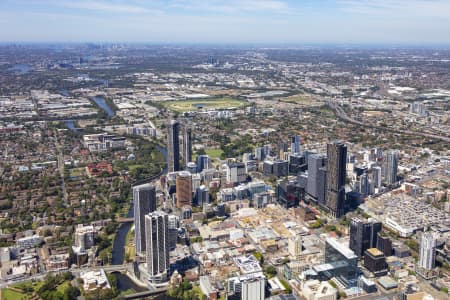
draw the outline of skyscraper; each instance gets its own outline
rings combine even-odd
[[[192,129],[188,127],[184,127],[183,134],[183,156],[185,164],[192,161]]]
[[[145,216],[146,244],[147,251],[146,252],[146,256],[147,270],[150,276],[149,280],[152,282],[162,282],[167,280],[169,269],[169,244],[168,221],[168,217],[167,213],[160,211],[155,211]]]
[[[201,206],[209,203],[209,192],[208,188],[204,185],[200,185],[196,190],[196,204],[199,206]]]
[[[327,181],[326,204],[332,216],[338,218],[345,214],[345,190],[346,168],[347,150],[347,146],[341,142],[337,141],[327,144],[327,157],[328,161],[327,172]]]
[[[317,189],[318,195],[317,199],[318,203],[321,207],[326,207],[326,202],[327,178],[327,167],[325,166],[320,168],[319,167],[317,178]]]
[[[300,136],[299,135],[295,135],[291,137],[291,153],[293,154],[297,154],[301,152],[300,140]]]
[[[278,153],[279,157],[280,160],[284,159],[284,153],[287,152],[288,148],[286,143],[282,142],[279,142],[277,146]]]
[[[394,150],[392,150],[387,153],[385,164],[385,179],[386,183],[391,184],[393,184],[397,182],[398,161],[398,152]]]
[[[205,155],[198,155],[196,159],[197,167],[197,172],[199,173],[206,169],[209,169],[210,167],[210,159],[209,155],[203,154]]]
[[[135,250],[138,255],[146,251],[145,232],[145,215],[152,212],[156,210],[156,194],[155,187],[149,184],[146,184],[133,187],[134,214],[135,232]]]
[[[193,194],[192,189],[192,174],[186,171],[182,171],[177,174],[176,181],[176,207],[180,208],[186,205],[192,205],[192,198]]]
[[[372,168],[372,179],[375,188],[380,188],[381,186],[381,181],[382,183],[381,176],[381,167],[377,166]]]
[[[169,215],[168,218],[168,229],[169,243],[169,247],[170,251],[174,250],[176,247],[178,236],[179,221],[179,217],[175,215]]]
[[[319,192],[320,188],[319,186],[320,182],[319,177],[319,169],[326,166],[327,160],[325,156],[317,154],[313,154],[308,156],[308,172],[307,189],[306,189],[308,194],[315,199],[318,199]],[[324,184],[324,182],[321,183]]]
[[[376,245],[377,249],[378,249],[383,252],[386,257],[391,256],[392,254],[393,249],[392,246],[392,241],[387,236],[383,236],[381,232],[380,231],[377,235],[377,243]]]
[[[423,233],[420,244],[420,251],[419,264],[418,262],[419,267],[429,270],[433,269],[435,266],[436,241],[436,239],[432,232],[425,232],[427,233]]]
[[[382,227],[381,223],[376,221],[370,220],[366,222],[358,218],[352,218],[350,226],[350,243],[349,248],[354,251],[357,256],[361,258],[366,250],[371,248],[375,248],[377,244],[377,234],[381,231]]]
[[[179,137],[179,123],[175,120],[171,120],[167,126],[168,130],[167,142],[168,160],[168,168],[169,172],[174,172],[180,170],[180,160]]]
[[[370,194],[370,188],[369,184],[368,175],[367,173],[363,173],[360,177],[359,182],[359,191],[362,195],[366,196]]]

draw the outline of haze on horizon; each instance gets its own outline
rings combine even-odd
[[[249,0],[94,0],[1,0],[0,5],[0,42],[125,42],[178,43],[331,43],[388,44],[441,45],[450,45],[450,19],[448,15],[450,8],[450,0]]]

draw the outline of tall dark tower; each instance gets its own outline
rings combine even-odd
[[[365,251],[370,248],[375,248],[377,244],[377,233],[381,232],[382,226],[381,222],[379,222],[372,220],[364,221],[358,218],[352,218],[350,226],[350,239],[349,248],[354,251],[356,255],[360,258],[363,256]]]
[[[185,164],[192,161],[192,129],[188,127],[184,127],[183,134],[183,156]]]
[[[179,137],[179,123],[175,120],[171,120],[168,125],[167,147],[168,155],[168,171],[171,172],[180,171],[180,160]]]
[[[135,249],[137,254],[141,254],[146,251],[145,232],[145,215],[152,212],[156,210],[156,194],[155,187],[149,184],[142,185],[136,186],[133,189],[134,213],[135,231]]]
[[[326,204],[329,209],[332,216],[338,218],[345,214],[345,190],[346,168],[347,146],[341,142],[336,141],[327,145],[327,157],[328,159],[327,176]]]

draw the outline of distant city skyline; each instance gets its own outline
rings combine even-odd
[[[133,0],[81,0],[77,1],[61,0],[5,0],[0,2],[0,42],[114,42],[147,43],[272,43],[286,44],[309,43],[425,45],[431,44],[442,45],[450,45],[450,19],[447,14],[450,9],[450,1],[442,0],[299,0],[212,0],[208,1],[192,0],[157,0],[153,1]]]

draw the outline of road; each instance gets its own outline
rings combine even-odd
[[[57,130],[55,128],[54,132],[55,140],[55,144],[57,152],[57,158],[58,170],[60,174],[62,191],[64,203],[67,208],[68,205],[68,194],[66,190],[65,183],[65,178],[64,173],[65,169],[63,149],[61,144],[59,143]]]
[[[429,138],[438,139],[443,141],[450,142],[450,137],[432,134],[415,131],[395,129],[393,128],[379,126],[368,123],[364,123],[354,119],[348,116],[341,106],[329,100],[326,100],[326,104],[335,112],[338,117],[342,119],[351,123],[365,127],[378,129],[380,130],[392,132],[402,134],[425,137]]]
[[[378,292],[379,293],[357,296],[353,297],[349,297],[346,299],[359,300],[382,300],[387,299],[392,300],[397,293],[395,292],[385,294]]]

